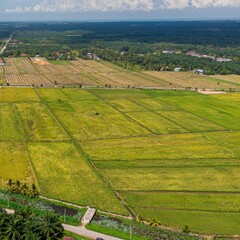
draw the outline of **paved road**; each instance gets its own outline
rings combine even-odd
[[[0,51],[0,56],[3,52],[4,54],[5,49],[6,50],[8,43],[12,40],[12,36],[14,35],[11,35],[10,37],[5,43]]]
[[[77,227],[69,225],[63,224],[65,230],[79,235],[93,239],[96,239],[97,237],[107,240],[123,240],[120,238],[113,237],[103,234],[99,233],[89,230],[88,231],[85,227],[81,226]]]
[[[88,230],[83,226],[78,226],[78,227],[70,225],[64,224],[63,223],[64,230],[74,233],[78,235],[79,235],[92,239],[97,239],[95,238],[99,237],[105,240],[122,240],[122,239],[114,237],[113,237],[103,234],[89,230]],[[4,210],[6,210],[8,214],[14,214],[14,210],[6,209]]]

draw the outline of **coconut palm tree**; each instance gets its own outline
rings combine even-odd
[[[22,240],[22,228],[23,230],[22,222],[17,216],[17,215],[13,214],[15,215],[13,215],[9,217],[9,221],[7,222],[5,227],[4,230],[4,236],[5,236],[10,240]]]
[[[138,223],[144,223],[143,217],[140,215],[136,217],[135,221]]]
[[[31,197],[37,197],[39,194],[39,192],[36,185],[34,184],[32,184],[31,191]]]
[[[148,219],[148,223],[150,227],[151,226],[153,228],[161,225],[160,221],[154,218],[152,219]]]
[[[41,218],[39,223],[38,224],[38,228],[36,229],[36,233],[37,232],[41,235],[42,239],[48,239],[55,240],[62,239],[63,235],[63,227],[60,221],[59,220],[57,215],[51,214],[47,214],[47,215]]]

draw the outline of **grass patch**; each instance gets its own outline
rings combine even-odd
[[[81,236],[78,235],[67,231],[64,231],[64,234],[65,236],[74,238],[76,240],[88,240],[91,238],[88,238]]]
[[[123,239],[127,239],[126,240],[130,239],[130,237],[130,233],[127,233],[110,228],[102,226],[96,225],[98,224],[90,224],[86,226],[87,229],[101,233],[111,236],[116,237]],[[132,238],[131,239],[136,240],[147,240],[147,238],[143,237],[136,236],[132,236]]]

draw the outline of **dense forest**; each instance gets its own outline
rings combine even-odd
[[[32,57],[36,55],[42,56],[51,59],[67,59],[72,60],[78,56],[86,59],[88,51],[93,53],[101,59],[113,62],[129,69],[146,69],[171,71],[177,68],[183,71],[191,71],[195,69],[200,69],[204,70],[205,74],[230,74],[228,73],[240,74],[239,66],[240,62],[240,21],[183,21],[173,22],[164,21],[160,22],[100,22],[96,23],[92,22],[78,23],[77,22],[59,23],[54,22],[48,23],[0,23],[0,39],[4,39],[14,32],[13,39],[4,53],[3,57],[13,56],[17,57],[23,55]]]

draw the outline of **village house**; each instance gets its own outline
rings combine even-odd
[[[0,66],[4,66],[5,64],[4,60],[0,59]]]

